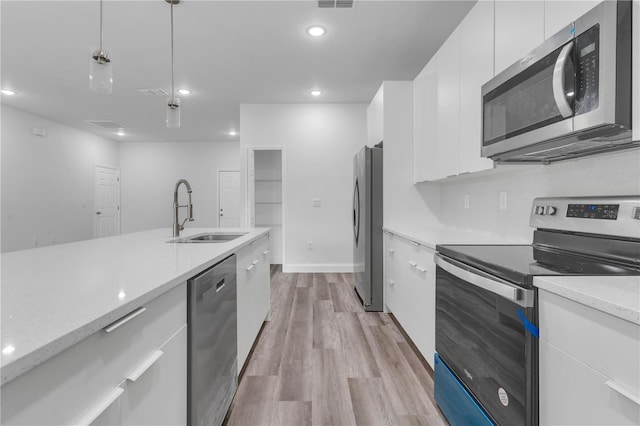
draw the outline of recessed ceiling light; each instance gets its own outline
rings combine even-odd
[[[192,93],[190,90],[186,89],[178,89],[178,93],[182,95],[188,95]]]
[[[310,36],[317,37],[324,35],[326,32],[325,28],[320,26],[312,26],[307,29],[307,32]]]
[[[5,95],[11,96],[16,94],[16,92],[12,90],[8,89],[1,89],[0,92]]]
[[[238,133],[234,130],[232,130],[227,133],[231,136],[236,136]]]
[[[316,97],[321,95],[322,93],[322,91],[318,90],[311,90],[310,93],[311,95]]]
[[[125,134],[124,130],[120,130],[115,133],[119,136],[125,136]]]
[[[12,345],[7,345],[2,351],[3,354],[6,355],[11,355],[14,351],[15,353],[15,347]]]

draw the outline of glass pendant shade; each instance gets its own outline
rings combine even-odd
[[[98,93],[112,94],[113,81],[112,66],[109,54],[103,50],[93,50],[93,48],[89,60],[90,64],[89,75],[89,89]]]
[[[166,125],[167,128],[180,128],[180,101],[178,98],[170,99],[169,97],[167,106]]]

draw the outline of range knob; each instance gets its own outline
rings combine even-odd
[[[543,206],[536,206],[535,209],[534,213],[537,215],[544,215],[545,213],[545,207]]]
[[[545,209],[544,214],[549,215],[555,215],[555,214],[557,210],[554,206],[546,206]]]

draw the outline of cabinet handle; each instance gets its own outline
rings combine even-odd
[[[138,379],[158,360],[162,357],[164,351],[156,350],[143,362],[140,365],[127,375],[126,380],[134,382]]]
[[[416,267],[417,266],[416,262],[412,261],[408,261],[408,264],[413,267]]]
[[[146,311],[146,307],[141,307],[119,319],[105,327],[104,329],[108,334],[131,320]]]
[[[395,286],[396,284],[396,282],[392,280],[389,280],[389,284],[392,286]]]
[[[253,263],[251,264],[245,268],[248,272],[249,271],[254,268],[254,264]]]
[[[269,250],[265,250],[263,253],[263,255],[265,255],[266,256],[269,252]]]
[[[424,268],[420,266],[416,265],[415,268],[419,271],[425,273],[428,271]]]
[[[254,265],[255,265],[259,263],[259,259],[255,259],[252,263]]]
[[[395,252],[395,250],[393,249],[388,249],[388,250],[390,254],[394,254]]]
[[[411,240],[410,241],[411,243],[416,246],[420,246],[421,244],[415,241]]]
[[[121,387],[117,387],[106,395],[93,407],[87,412],[78,420],[74,424],[78,426],[88,426],[93,422],[110,406],[115,402],[124,391]]]
[[[605,382],[605,385],[623,396],[627,398],[636,404],[640,406],[640,395],[632,390],[624,386],[619,384],[612,380],[608,380],[610,381]]]

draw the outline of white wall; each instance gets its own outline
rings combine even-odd
[[[427,182],[413,185],[413,112],[413,87],[412,82],[383,82],[383,87],[377,96],[384,92],[384,102],[382,115],[384,124],[383,133],[384,137],[383,168],[384,225],[398,232],[413,236],[419,239],[428,240],[428,235],[432,235],[431,229],[438,226],[438,217],[440,209],[440,184]]]
[[[184,227],[217,227],[217,195],[217,170],[239,170],[239,142],[169,142],[134,143],[122,142],[120,149],[122,226],[122,233],[133,232],[156,228],[171,228],[173,219],[173,195],[176,182],[183,177],[191,183],[195,222],[186,223]],[[182,185],[179,190],[180,204],[186,204],[186,189]],[[181,209],[179,216],[181,223],[186,214],[186,209]]]
[[[351,217],[352,201],[353,155],[367,142],[366,104],[275,104],[256,105],[241,105],[241,137],[242,157],[246,159],[246,146],[281,146],[285,148],[285,180],[284,184],[285,210],[285,240],[286,250],[284,267],[286,271],[351,271],[353,262]],[[313,198],[321,199],[321,207],[313,207]],[[243,192],[246,184],[244,171],[241,175]],[[307,241],[312,241],[313,249],[307,249]],[[246,224],[246,214],[242,215]]]
[[[53,238],[57,244],[94,238],[94,165],[118,167],[118,142],[98,136],[2,105],[1,154],[2,239],[1,246],[2,252],[33,248],[35,238],[38,246],[51,245]],[[31,132],[34,127],[46,130],[46,137],[36,136]]]
[[[499,238],[527,243],[531,243],[533,228],[528,227],[531,204],[534,198],[545,196],[640,195],[640,148],[556,163],[546,166],[508,166],[510,171],[482,176],[471,175],[467,179],[448,182],[444,181],[441,185],[441,221],[443,225],[472,231],[489,232]],[[499,210],[499,195],[501,191],[507,192],[508,206],[506,210]],[[465,193],[470,196],[470,209],[463,209]]]

